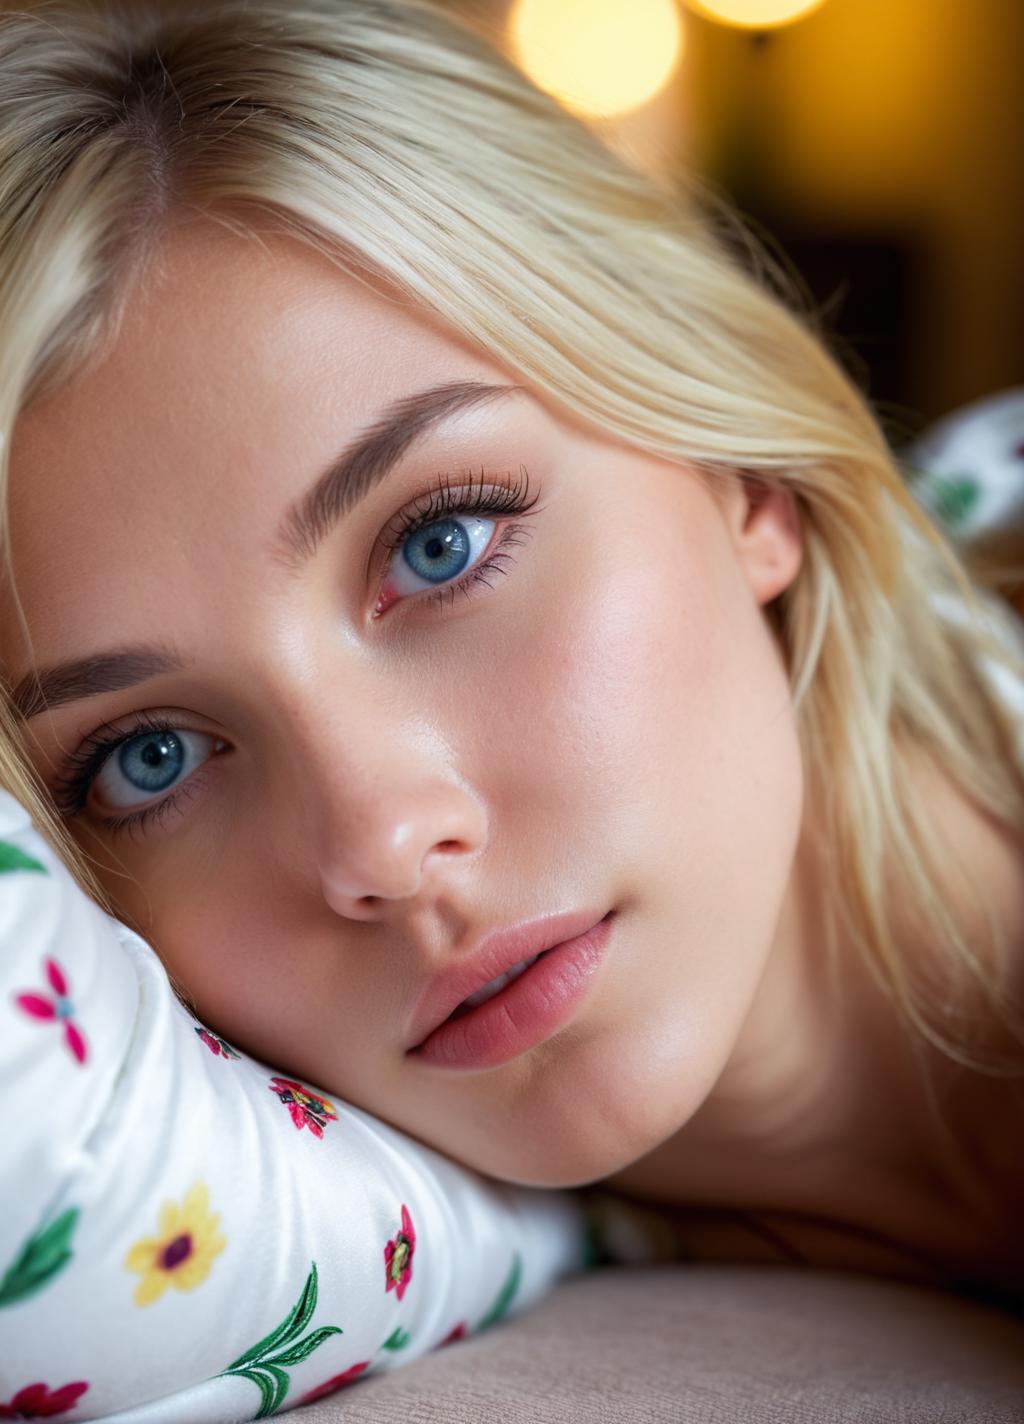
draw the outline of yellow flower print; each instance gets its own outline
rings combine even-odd
[[[158,1236],[141,1239],[131,1247],[124,1258],[124,1267],[143,1276],[134,1293],[135,1305],[146,1306],[159,1299],[170,1284],[182,1291],[190,1291],[202,1283],[208,1275],[214,1258],[226,1247],[226,1239],[217,1232],[219,1214],[210,1214],[208,1190],[204,1184],[198,1182],[188,1192],[180,1208],[171,1201],[165,1202],[160,1211]]]

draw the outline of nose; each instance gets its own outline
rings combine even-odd
[[[446,878],[453,877],[486,842],[488,820],[480,799],[436,752],[423,747],[422,741],[400,744],[377,735],[375,754],[362,739],[359,753],[352,744],[317,780],[316,849],[320,883],[324,899],[336,913],[350,919],[369,920],[385,916],[392,901],[410,901],[437,893]]]

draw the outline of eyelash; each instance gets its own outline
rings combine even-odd
[[[105,723],[85,738],[77,750],[67,756],[64,765],[64,774],[54,785],[53,798],[64,817],[72,817],[83,810],[93,782],[106,762],[120,746],[146,733],[177,733],[182,729],[165,718],[142,714],[129,731],[117,730]],[[197,789],[198,772],[156,804],[122,817],[103,819],[103,826],[114,834],[147,824],[153,819],[162,818],[171,812],[186,794],[191,796]]]
[[[393,553],[402,542],[420,529],[447,515],[476,516],[494,513],[507,516],[528,514],[536,505],[539,495],[529,496],[529,477],[525,467],[520,466],[520,477],[514,485],[486,484],[482,468],[474,496],[472,480],[468,488],[460,484],[453,490],[448,476],[440,476],[436,485],[411,506],[407,506],[395,518],[392,538],[383,540],[386,548]],[[524,525],[510,524],[502,533],[494,550],[460,578],[424,596],[415,598],[415,602],[435,602],[442,607],[447,596],[450,608],[459,592],[471,597],[471,587],[478,582],[488,583],[484,575],[493,570],[506,571],[501,567],[510,556],[503,551],[508,547],[523,544],[520,536],[526,532]]]
[[[382,539],[391,556],[413,533],[444,516],[526,515],[534,508],[540,495],[529,496],[529,475],[523,466],[515,485],[485,484],[482,468],[475,495],[473,485],[452,487],[448,476],[440,476],[432,489],[397,514],[387,528],[390,538]],[[78,749],[64,760],[64,774],[54,785],[53,799],[65,817],[73,817],[83,810],[93,782],[106,762],[121,745],[147,733],[177,733],[182,729],[166,719],[143,713],[129,731],[115,729],[107,722],[86,737]],[[492,571],[508,572],[503,566],[511,557],[505,549],[522,544],[526,526],[512,522],[497,538],[494,550],[456,580],[422,597],[410,596],[403,601],[435,603],[442,608],[447,596],[451,608],[458,592],[472,597],[472,587],[480,581],[490,587],[486,575]],[[154,805],[118,818],[103,818],[103,826],[112,836],[140,828],[169,815],[183,799],[196,793],[199,771]]]

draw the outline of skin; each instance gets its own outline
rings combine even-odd
[[[803,542],[792,496],[727,479],[711,488],[693,470],[606,438],[532,390],[463,411],[418,444],[296,573],[271,555],[285,507],[389,402],[442,381],[518,379],[430,315],[281,235],[256,244],[205,220],[174,227],[104,357],[22,415],[12,440],[10,504],[15,579],[40,666],[126,644],[174,643],[191,666],[39,714],[27,725],[33,760],[52,789],[63,757],[104,721],[126,732],[143,711],[203,736],[180,808],[132,835],[104,828],[112,785],[141,806],[157,801],[115,776],[70,823],[123,916],[149,938],[203,1020],[249,1054],[359,1105],[477,1170],[523,1184],[559,1187],[606,1180],[656,1200],[741,1201],[755,1161],[763,1200],[842,1207],[856,1134],[869,1197],[907,1184],[931,1153],[904,1080],[908,1059],[870,987],[847,967],[840,986],[823,979],[815,853],[783,656],[764,610],[798,575]],[[599,976],[569,1024],[538,1047],[488,1072],[450,1072],[406,1057],[412,1011],[427,982],[499,926],[582,907],[619,912]],[[501,573],[441,609],[423,586],[373,619],[387,561],[380,535],[438,479],[507,481],[523,465],[539,500]],[[15,682],[31,664],[7,602],[0,659]],[[1007,915],[1024,907],[1018,873],[999,862]],[[992,834],[977,859],[994,885]],[[958,801],[948,821],[972,835]]]

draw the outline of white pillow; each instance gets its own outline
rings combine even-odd
[[[954,539],[967,544],[996,530],[1014,529],[1024,535],[1024,387],[1015,387],[984,397],[958,409],[928,427],[903,456],[913,493]]]
[[[560,1278],[598,1259],[580,1198],[568,1192],[525,1189],[483,1178],[334,1096],[288,1079],[215,1037],[177,1000],[155,951],[87,898],[11,795],[0,795],[0,1406],[83,1421],[116,1415],[120,1424],[256,1419],[368,1374],[390,1369],[529,1307]]]

